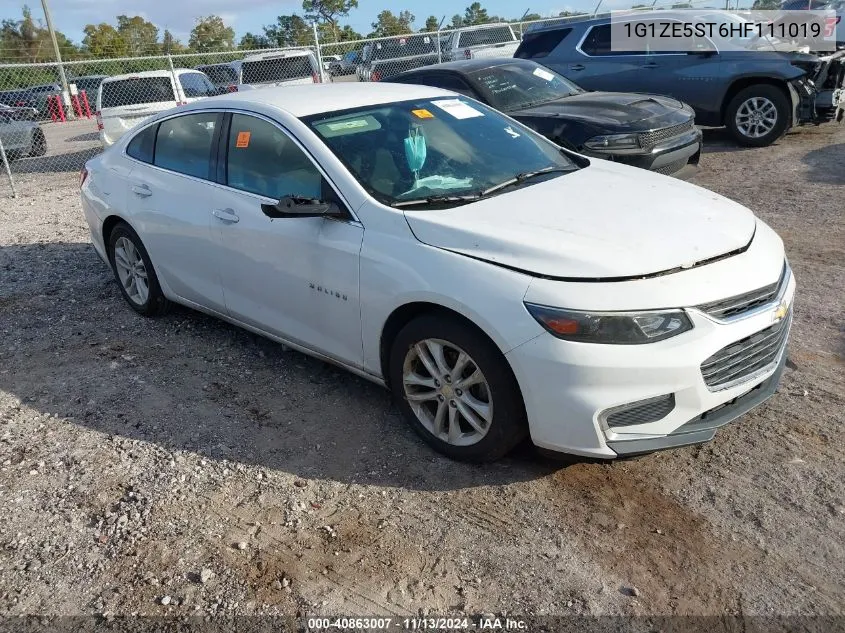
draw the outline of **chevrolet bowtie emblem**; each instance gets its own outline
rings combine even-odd
[[[788,308],[788,302],[785,300],[783,300],[776,309],[773,315],[772,322],[776,323],[780,321],[787,316]]]

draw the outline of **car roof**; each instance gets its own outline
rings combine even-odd
[[[110,83],[115,81],[139,78],[148,77],[167,77],[171,76],[171,70],[154,70],[152,71],[142,71],[134,73],[130,73],[103,78],[103,83]],[[177,74],[192,73],[202,73],[199,70],[179,68],[174,70]]]
[[[513,64],[529,66],[537,66],[538,64],[530,60],[518,58],[506,58],[484,58],[447,62],[435,65],[425,66],[400,73],[385,80],[389,82],[395,79],[404,77],[413,76],[426,72],[437,71],[444,71],[464,74],[493,67]]]
[[[280,51],[262,53],[246,56],[242,61],[244,62],[261,61],[269,59],[315,55],[312,51],[305,49],[296,49],[298,50]]]
[[[375,82],[337,83],[284,86],[258,88],[198,101],[183,108],[187,110],[200,109],[207,107],[242,107],[246,104],[267,105],[276,107],[287,112],[296,117],[301,117],[361,107],[373,106],[408,100],[444,97],[455,97],[455,94],[445,90],[424,86]]]

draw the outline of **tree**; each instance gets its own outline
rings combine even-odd
[[[28,6],[24,6],[22,12],[22,20],[7,19],[0,21],[0,59],[11,62],[34,62],[51,60],[55,58],[54,53],[47,29],[41,23],[34,20],[31,11]],[[72,59],[78,52],[77,48],[63,33],[56,31],[56,38],[63,58]]]
[[[482,7],[479,2],[473,2],[470,6],[466,8],[463,20],[464,24],[468,26],[482,24],[490,22],[490,18],[486,9]]]
[[[91,56],[100,58],[109,57],[119,57],[128,55],[128,47],[126,42],[114,26],[106,23],[101,23],[97,25],[89,24],[84,27],[85,36],[82,43],[84,48]]]
[[[243,35],[238,45],[238,48],[244,50],[250,50],[262,48],[266,48],[271,46],[269,39],[264,35],[258,35],[248,32]]]
[[[177,39],[172,34],[169,30],[165,29],[162,39],[162,43],[161,48],[163,53],[170,54],[183,53],[188,49]]]
[[[426,19],[425,25],[422,31],[427,32],[433,32],[439,30],[439,21],[436,16],[432,15]]]
[[[321,42],[330,41],[333,39],[338,42],[345,42],[363,39],[363,35],[354,30],[351,26],[345,24],[342,28],[338,29],[336,25],[326,24],[319,24],[318,29]]]
[[[518,21],[534,21],[543,19],[543,16],[537,13],[528,13]]]
[[[463,26],[463,18],[460,14],[456,14],[452,16],[450,24],[452,28],[459,28]]]
[[[395,15],[389,10],[383,10],[377,17],[377,21],[372,24],[373,31],[369,37],[381,37],[406,34],[412,31],[412,23],[416,17],[407,10],[400,11],[399,15]]]
[[[780,4],[779,0],[755,0],[753,4],[752,9],[757,10],[775,10],[780,8]]]
[[[275,24],[263,27],[265,39],[269,41],[270,45],[282,47],[293,47],[314,44],[313,30],[305,20],[300,16],[295,14],[278,16]]]
[[[126,43],[126,47],[130,56],[138,56],[146,54],[153,54],[159,52],[158,37],[159,29],[152,23],[139,16],[130,17],[125,15],[119,15],[117,18],[117,31]]]
[[[196,52],[211,52],[230,49],[234,49],[234,30],[230,27],[226,26],[221,17],[214,15],[197,18],[195,27],[191,31],[189,39],[189,47]]]
[[[312,22],[329,25],[336,41],[339,41],[338,18],[348,16],[351,9],[358,7],[358,0],[303,0],[302,4],[302,8],[305,13],[305,18]]]

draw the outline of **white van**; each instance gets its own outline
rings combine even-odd
[[[174,82],[174,74],[166,70],[148,71],[105,78],[98,88],[96,103],[96,116],[100,139],[104,147],[110,146],[126,132],[156,113],[203,98],[216,95],[221,92],[208,78],[204,73],[195,70],[177,69],[175,73],[178,83]]]
[[[308,50],[290,50],[264,53],[248,56],[243,60],[240,70],[239,87],[243,85],[252,86],[276,86],[321,83],[321,73],[315,54]]]

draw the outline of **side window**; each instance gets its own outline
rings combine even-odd
[[[192,98],[215,96],[216,92],[214,87],[204,74],[198,73],[182,74],[179,79],[186,98]]]
[[[205,179],[209,179],[211,149],[215,130],[219,124],[220,114],[203,112],[173,118],[161,122],[157,134],[155,148],[154,165],[180,173]]]
[[[533,59],[547,57],[560,43],[564,39],[572,32],[572,28],[563,28],[535,33],[526,33],[519,48],[514,55],[514,57],[529,59]]]
[[[581,50],[586,54],[590,56],[619,56],[642,55],[646,53],[646,50],[618,51],[613,51],[611,45],[611,24],[603,24],[592,28],[581,45]]]
[[[137,134],[128,144],[126,151],[129,156],[146,163],[153,163],[153,156],[155,143],[156,133],[158,125],[151,125]]]
[[[231,187],[277,200],[286,196],[322,198],[322,176],[311,160],[286,133],[276,126],[264,120],[247,115],[233,114],[229,133],[227,159],[227,184]]]

